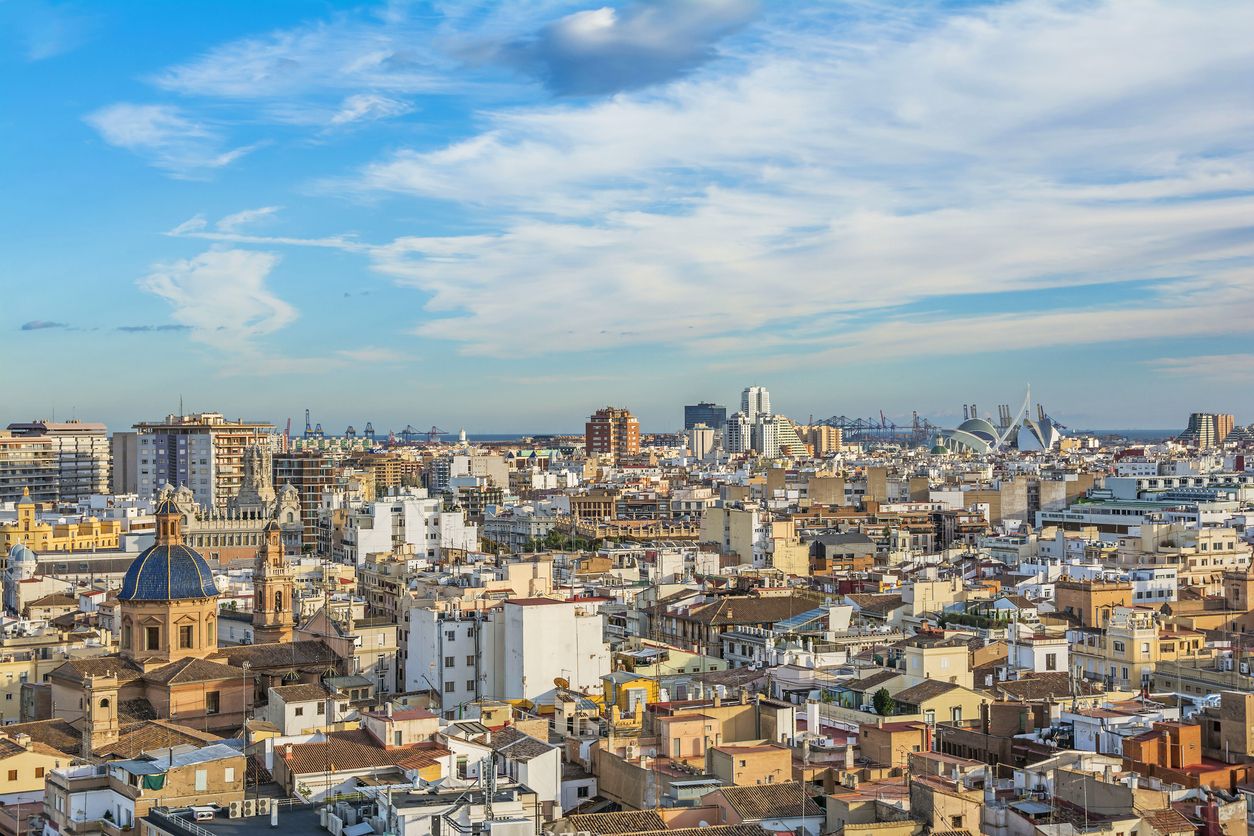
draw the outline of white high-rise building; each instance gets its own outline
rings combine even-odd
[[[40,496],[39,499],[52,498],[72,502],[86,499],[92,495],[109,493],[110,449],[108,434],[105,425],[74,420],[59,422],[40,420],[35,422],[10,424],[7,429],[15,438],[44,438],[50,440],[57,464],[57,472],[55,497]],[[37,485],[21,485],[34,489]]]
[[[716,437],[716,431],[703,423],[698,423],[688,431],[688,448],[692,455],[699,460],[703,461],[712,456],[715,447]]]
[[[757,386],[749,386],[742,391],[741,410],[746,417],[750,425],[754,424],[759,416],[772,414],[769,393],[765,387]]]
[[[776,458],[785,453],[792,456],[803,455],[804,447],[797,434],[795,427],[787,417],[776,415],[759,415],[752,429],[753,448],[766,458]]]
[[[752,449],[752,431],[753,425],[743,412],[738,412],[728,417],[724,428],[727,452],[733,454],[747,452]]]

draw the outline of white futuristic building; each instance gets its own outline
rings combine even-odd
[[[1013,448],[1025,452],[1042,451],[1056,449],[1062,438],[1062,427],[1046,414],[1043,407],[1037,406],[1037,419],[1031,419],[1031,393],[1030,386],[1018,413],[1012,416],[1008,405],[999,405],[999,420],[997,424],[988,419],[979,417],[977,407],[973,404],[964,406],[965,419],[957,428],[938,432],[933,441],[933,453],[947,452],[983,454],[1006,448]]]

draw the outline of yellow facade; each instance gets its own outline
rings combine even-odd
[[[43,794],[47,775],[55,768],[67,765],[72,761],[72,757],[43,744],[31,741],[28,736],[22,735],[13,738],[0,738],[0,797],[21,793],[36,793]]]
[[[121,523],[115,520],[102,521],[92,517],[76,523],[50,524],[38,520],[34,502],[22,501],[17,504],[17,519],[13,522],[0,526],[0,556],[7,555],[10,549],[18,543],[22,543],[37,554],[52,552],[71,552],[118,549],[121,531]],[[29,500],[29,490],[24,492],[24,500]]]
[[[26,651],[0,656],[0,724],[21,722],[21,687],[23,683],[40,683],[44,681],[44,676],[63,663],[64,659],[58,653],[55,658],[38,659],[33,652]]]

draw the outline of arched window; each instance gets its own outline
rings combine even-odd
[[[102,698],[99,705],[101,709],[108,709],[110,705],[108,698]]]
[[[282,591],[275,592],[275,610],[281,612],[283,609],[283,595]]]

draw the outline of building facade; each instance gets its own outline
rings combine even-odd
[[[585,436],[586,451],[589,456],[604,455],[614,459],[637,454],[640,450],[640,434],[639,423],[636,417],[626,409],[611,407],[605,407],[592,415],[586,423]]]
[[[273,425],[265,422],[229,421],[221,413],[199,413],[184,416],[168,415],[164,421],[139,423],[134,426],[138,434],[137,485],[140,498],[153,498],[164,485],[188,486],[200,507],[223,509],[239,491],[244,481],[244,459],[248,448],[259,446],[268,451],[273,449]]]

